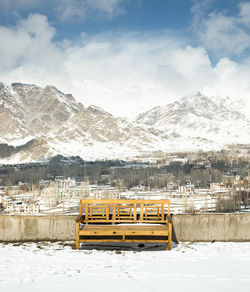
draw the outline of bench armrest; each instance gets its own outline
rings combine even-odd
[[[171,215],[168,215],[167,218],[168,222],[171,223],[172,223],[172,219]]]
[[[76,223],[80,223],[81,221],[82,215],[78,215],[75,221]]]

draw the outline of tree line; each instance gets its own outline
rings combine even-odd
[[[242,175],[246,175],[249,170],[249,163],[242,161],[237,164],[231,164],[223,160],[212,161],[210,168],[198,166],[195,164],[176,162],[172,162],[168,165],[160,165],[141,164],[136,162],[130,163],[123,161],[115,160],[103,161],[87,162],[80,159],[71,161],[66,160],[61,156],[57,156],[48,163],[40,164],[33,164],[5,166],[0,166],[0,184],[6,186],[18,184],[20,181],[24,183],[37,185],[41,179],[47,180],[49,179],[53,180],[58,176],[62,176],[66,178],[71,177],[81,181],[87,181],[91,184],[108,184],[115,187],[129,189],[133,187],[140,186],[152,189],[155,188],[166,188],[169,182],[175,182],[183,186],[186,182],[190,182],[197,187],[208,187],[211,182],[220,182],[226,172],[238,172]]]

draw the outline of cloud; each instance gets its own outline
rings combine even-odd
[[[56,15],[59,19],[64,21],[70,19],[72,19],[76,17],[82,19],[80,18],[85,18],[87,14],[87,9],[85,1],[81,1],[75,0],[71,1],[67,0],[63,0],[59,1],[60,2],[54,0],[54,2],[58,2],[55,9],[56,13]]]
[[[250,2],[241,2],[239,5],[239,21],[244,24],[249,26],[250,24],[250,17],[249,19],[250,11]]]
[[[48,21],[46,16],[39,14],[31,14],[25,19],[20,20],[15,27],[0,26],[0,37],[1,41],[0,52],[0,80],[7,82],[18,82],[33,83],[43,86],[50,84],[57,86],[62,91],[71,93],[86,105],[95,104],[115,114],[125,116],[138,109],[143,110],[158,105],[164,105],[189,94],[200,91],[209,95],[214,95],[244,97],[249,97],[250,87],[250,60],[246,59],[237,63],[228,58],[220,58],[216,65],[212,65],[207,51],[203,46],[196,47],[190,46],[187,40],[177,39],[171,36],[168,31],[161,31],[157,33],[120,32],[91,36],[82,33],[76,43],[66,40],[60,42],[56,41],[56,30]]]
[[[41,12],[45,9],[53,12],[57,19],[64,21],[73,19],[77,18],[82,19],[87,18],[91,15],[99,16],[106,18],[111,18],[115,16],[120,14],[125,13],[124,0],[45,0],[41,1],[37,0],[0,0],[0,11],[2,10],[5,14],[9,14],[15,12],[22,15],[23,11],[24,12],[30,11],[30,9],[36,9],[37,12]]]
[[[22,80],[26,78],[33,81],[45,80],[48,82],[49,78],[57,79],[55,72],[58,70],[63,72],[59,75],[63,76],[64,72],[63,65],[64,55],[62,50],[58,44],[52,40],[56,33],[56,29],[49,24],[46,16],[38,14],[32,14],[27,17],[27,19],[20,20],[16,27],[10,27],[0,26],[0,36],[1,40],[0,53],[1,57],[0,64],[0,75],[2,79],[20,79]]]
[[[202,1],[195,1],[193,5],[191,7],[190,11],[192,14],[192,21],[191,26],[194,31],[197,31],[200,27],[200,23],[205,16],[206,16],[207,12],[209,9],[214,0],[204,0]]]
[[[238,11],[237,15],[233,16],[228,14],[228,12],[212,12],[207,15],[207,10],[211,1],[206,3],[206,1],[202,4],[197,3],[192,7],[191,11],[193,14],[193,22],[192,27],[202,45],[207,49],[212,51],[217,56],[221,56],[230,55],[234,56],[243,52],[250,47],[250,34],[249,29],[250,21],[249,17],[250,9],[250,3],[248,2],[240,3],[238,6]]]

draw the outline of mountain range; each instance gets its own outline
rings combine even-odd
[[[200,93],[184,97],[178,101],[163,106],[159,106],[138,115],[136,119],[131,122],[123,118],[116,117],[96,106],[85,107],[82,103],[77,102],[71,94],[65,94],[53,86],[40,87],[32,84],[12,83],[10,87],[0,82],[0,163],[34,162],[50,158],[58,154],[66,156],[79,156],[85,160],[108,159],[133,159],[139,156],[149,156],[155,151],[159,150],[167,152],[216,149],[220,149],[231,143],[250,143],[250,120],[248,100],[238,98],[206,97]]]
[[[203,149],[219,149],[228,144],[240,143],[247,144],[250,142],[250,105],[248,99],[232,98],[228,97],[224,98],[216,96],[212,97],[207,97],[198,92],[197,94],[184,97],[178,101],[169,104],[165,106],[159,106],[139,115],[136,120],[137,124],[146,126],[148,130],[159,130],[159,135],[163,138],[173,142],[180,150],[184,147],[197,150],[197,146]]]

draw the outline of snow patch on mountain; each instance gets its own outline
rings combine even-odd
[[[155,151],[161,150],[167,152],[220,149],[231,143],[250,143],[250,124],[249,103],[247,99],[236,98],[208,97],[200,93],[184,97],[180,100],[166,105],[156,107],[141,114],[133,121],[114,116],[108,112],[94,105],[84,107],[81,103],[77,102],[71,94],[65,94],[50,84],[43,88],[30,84],[13,83],[10,87],[0,82],[0,143],[16,146],[11,148],[4,146],[5,153],[0,154],[0,163],[13,163],[38,161],[59,154],[66,156],[79,156],[84,160],[107,159],[133,159],[139,156],[146,155],[150,156]]]
[[[21,147],[21,152],[14,151],[8,161],[14,161],[27,162],[36,161],[53,155],[60,154],[67,156],[78,155],[85,159],[91,160],[98,159],[113,159],[135,157],[143,151],[158,149],[157,145],[161,144],[160,138],[139,126],[124,119],[116,117],[96,106],[92,105],[86,108],[81,104],[76,102],[74,98],[68,94],[64,94],[53,86],[46,86],[44,89],[34,85],[15,83],[9,87],[2,84],[0,90],[1,112],[8,111],[6,117],[0,114],[0,120],[5,121],[6,125],[0,129],[0,143],[18,146],[23,143],[25,144],[29,139],[33,141],[30,145]],[[2,163],[8,160],[3,156]]]
[[[136,120],[139,125],[143,126],[147,129],[159,131],[161,137],[173,138],[178,137],[182,139],[183,145],[187,145],[184,140],[192,141],[194,145],[198,146],[198,140],[201,140],[201,147],[208,143],[212,147],[222,147],[227,144],[232,143],[249,143],[250,139],[250,117],[247,113],[247,100],[216,97],[207,97],[198,92],[196,95],[184,97],[180,100],[162,107],[159,106],[139,115]]]

